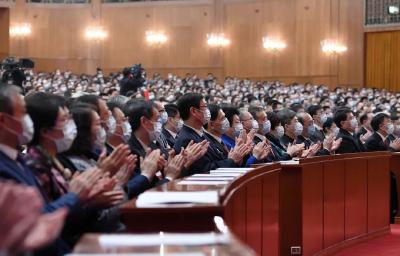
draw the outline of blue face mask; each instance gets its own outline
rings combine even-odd
[[[308,128],[308,133],[310,136],[315,134],[316,130],[316,129],[315,125],[310,125]]]
[[[263,127],[263,135],[264,135],[270,132],[271,126],[271,124],[269,120],[268,120],[264,122]]]
[[[162,112],[160,116],[159,121],[162,125],[165,124],[168,120],[168,115],[166,111],[165,111],[163,112]]]

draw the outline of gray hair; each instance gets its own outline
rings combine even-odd
[[[13,110],[13,96],[16,94],[20,94],[21,92],[20,88],[16,86],[7,84],[1,84],[0,82],[0,112],[5,113],[12,115],[14,111]]]

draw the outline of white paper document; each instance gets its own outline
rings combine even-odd
[[[224,170],[225,172],[225,170],[234,171],[247,171],[245,172],[253,170],[255,168],[219,168],[215,170],[222,170],[220,171]]]
[[[136,202],[136,207],[150,207],[158,205],[180,204],[184,204],[188,203],[193,204],[217,204],[219,201],[218,191],[205,191],[187,192],[181,191],[183,192],[166,192],[151,191],[143,193],[139,196]]]
[[[229,234],[203,233],[179,233],[175,234],[167,233],[160,232],[159,234],[127,235],[103,235],[99,236],[99,243],[101,247],[106,248],[129,246],[133,247],[134,246],[146,247],[147,246],[158,246],[162,245],[167,246],[171,246],[175,245],[180,246],[201,246],[205,245],[226,244],[230,242]]]
[[[218,181],[212,180],[208,181],[200,180],[185,180],[178,182],[178,185],[225,185],[229,183],[229,181]]]
[[[294,165],[299,164],[299,161],[297,160],[290,160],[286,161],[280,161],[279,163],[283,165]]]
[[[205,176],[192,176],[185,179],[185,180],[190,181],[202,180],[207,181],[230,181],[236,178],[234,177],[225,177],[217,176],[207,175]]]

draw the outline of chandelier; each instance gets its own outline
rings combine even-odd
[[[282,50],[286,48],[287,47],[286,43],[285,43],[282,41],[268,37],[263,37],[263,47],[268,51],[277,52]]]
[[[231,42],[228,38],[227,39],[223,33],[215,33],[217,34],[212,33],[207,35],[207,44],[211,47],[225,47],[229,45],[230,45]]]
[[[94,40],[98,41],[106,39],[108,37],[108,33],[101,27],[90,27],[86,29],[86,33],[85,34],[87,39]]]
[[[18,37],[24,37],[30,35],[32,31],[31,32],[31,28],[30,24],[24,23],[22,24],[18,24],[11,27],[9,31],[11,36]]]
[[[161,45],[167,42],[168,40],[168,38],[164,32],[158,31],[146,31],[145,35],[147,43],[151,45]]]
[[[335,42],[331,40],[323,40],[321,43],[321,48],[323,52],[329,55],[341,54],[347,51],[348,50],[347,46],[344,45],[337,42]]]

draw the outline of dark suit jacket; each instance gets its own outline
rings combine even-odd
[[[141,175],[140,164],[140,157],[146,157],[146,152],[136,137],[132,133],[132,135],[128,143],[130,147],[131,153],[137,155],[137,162],[135,171],[135,175],[130,179],[127,185],[127,192],[129,197],[131,198],[136,196],[148,189],[155,186],[163,184],[170,181],[166,179],[160,180],[156,177],[154,177],[151,183],[145,176]],[[153,150],[160,149],[162,154],[167,158],[168,156],[168,151],[164,148],[157,142],[156,143],[152,142],[149,147]]]
[[[216,153],[221,155],[219,157],[222,159],[224,159],[228,157],[228,152],[226,147],[223,143],[223,142],[221,143],[218,141],[211,135],[205,132],[204,135],[206,139],[210,142],[210,146],[214,149],[215,149]]]
[[[166,141],[170,148],[174,148],[174,145],[176,140],[167,129],[163,128],[162,131],[161,136],[164,141]]]
[[[361,128],[356,134],[356,137],[359,139],[362,135],[366,134],[368,131],[366,128],[362,127]]]
[[[281,145],[280,140],[276,138],[272,135],[271,134],[267,134],[266,137],[269,142],[271,145],[273,152],[268,158],[268,160],[273,162],[276,161],[284,161],[292,159],[292,157],[288,154],[287,153],[285,148]]]
[[[205,155],[195,162],[192,165],[189,169],[182,172],[182,176],[186,176],[191,175],[197,173],[206,173],[214,169],[222,167],[236,167],[236,165],[232,159],[225,158],[213,148],[211,143]],[[193,139],[193,142],[198,143],[206,139],[203,134],[202,138],[198,133],[191,128],[185,125],[184,125],[178,135],[176,141],[174,148],[176,153],[180,153],[181,147],[185,148]]]
[[[281,145],[283,145],[285,149],[287,148],[289,144],[292,144],[296,141],[285,134],[281,137],[280,141],[281,143]]]
[[[323,142],[325,138],[325,134],[324,134],[323,130],[316,129],[315,133],[314,134],[310,136],[310,140],[315,143],[319,142]]]
[[[342,140],[341,144],[337,150],[336,149],[336,153],[341,154],[348,153],[352,153],[362,152],[366,151],[360,140],[355,136],[357,135],[352,135],[347,131],[343,129],[340,129],[336,139],[342,138]]]
[[[299,135],[296,140],[296,143],[299,144],[304,143],[305,147],[305,149],[309,149],[310,147],[313,143],[311,139],[308,139],[301,135]],[[314,155],[317,156],[330,155],[330,152],[326,149],[322,148]],[[318,143],[320,142],[319,140]]]
[[[393,149],[386,145],[385,144],[381,136],[376,132],[374,132],[367,140],[364,145],[366,149],[366,151],[396,151]]]

